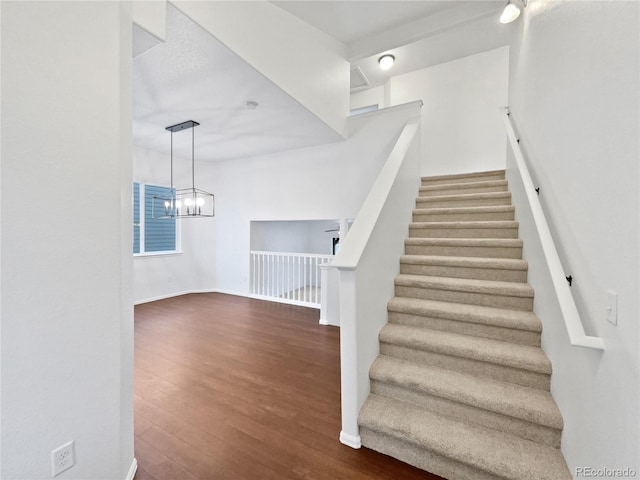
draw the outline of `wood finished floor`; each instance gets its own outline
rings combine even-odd
[[[432,480],[440,478],[368,449],[355,450],[339,443],[340,408],[339,328],[318,325],[318,310],[220,294],[194,294],[135,306],[135,454],[139,465],[135,480],[303,479]]]

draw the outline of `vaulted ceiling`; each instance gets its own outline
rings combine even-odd
[[[174,7],[168,3],[166,41],[156,42],[140,29],[134,29],[133,91],[134,143],[141,147],[163,152],[169,151],[169,134],[163,128],[189,119],[201,124],[195,131],[197,160],[215,161],[235,159],[337,141],[341,138],[316,117]],[[494,48],[507,44],[509,28],[499,24],[497,19],[504,1],[431,1],[427,0],[369,1],[274,1],[274,4],[342,43],[353,70],[365,76],[368,86],[381,85],[390,77]],[[188,134],[175,134],[176,155],[190,156],[190,138],[183,138]],[[378,68],[377,60],[380,53],[394,53],[396,61],[392,70],[384,72]],[[247,102],[258,102],[256,109],[247,108]]]

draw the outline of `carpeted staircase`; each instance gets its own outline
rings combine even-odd
[[[396,295],[388,304],[389,323],[380,331],[380,354],[370,369],[371,393],[360,411],[359,420],[362,445],[451,480],[560,480],[572,478],[559,448],[563,419],[550,393],[551,364],[540,347],[541,323],[532,311],[534,291],[527,283],[527,263],[522,259],[522,241],[518,239],[518,227],[503,171],[423,178],[396,284]]]

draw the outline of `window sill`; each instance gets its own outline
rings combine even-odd
[[[183,251],[163,251],[161,252],[156,252],[134,253],[132,257],[137,258],[153,257],[162,256],[174,256],[181,255]]]

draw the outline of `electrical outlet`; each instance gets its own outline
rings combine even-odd
[[[75,463],[74,442],[72,441],[59,447],[51,452],[52,468],[52,476],[55,476],[72,467]]]
[[[617,326],[617,313],[618,295],[616,292],[609,290],[607,293],[607,305],[605,309],[606,311],[606,318],[608,322],[612,324]]]

